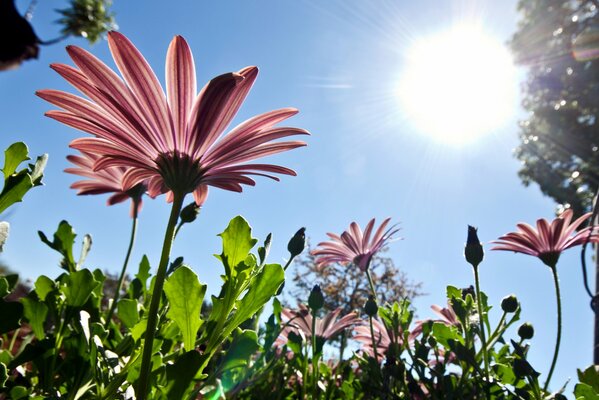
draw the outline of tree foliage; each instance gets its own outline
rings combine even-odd
[[[520,123],[520,144],[514,152],[522,164],[519,174],[525,186],[536,181],[544,194],[551,197],[559,204],[558,211],[571,207],[577,216],[590,209],[593,196],[599,185],[599,132],[598,128],[599,106],[599,61],[596,57],[599,47],[599,0],[519,0],[518,9],[521,16],[517,30],[510,43],[518,63],[527,66],[528,74],[522,88],[524,96],[522,104],[528,115]]]

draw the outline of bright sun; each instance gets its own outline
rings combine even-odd
[[[449,31],[416,42],[409,53],[406,68],[403,72],[399,87],[399,93],[403,111],[417,130],[431,136],[436,140],[450,144],[461,145],[496,129],[506,122],[515,109],[514,102],[517,91],[515,72],[509,52],[502,43],[475,27],[457,27]]]

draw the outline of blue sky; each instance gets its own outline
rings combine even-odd
[[[416,39],[442,32],[466,20],[475,21],[500,42],[505,42],[516,27],[516,1],[421,1],[417,2],[309,1],[211,2],[181,1],[169,3],[154,1],[134,2],[117,0],[114,5],[120,30],[135,43],[163,81],[166,47],[176,33],[186,37],[194,53],[199,84],[214,76],[250,65],[260,66],[260,76],[233,124],[256,114],[284,106],[296,106],[301,112],[287,123],[310,130],[307,147],[268,159],[297,170],[298,177],[284,177],[280,183],[264,180],[240,194],[213,189],[198,221],[182,230],[172,254],[182,255],[214,293],[219,288],[220,267],[212,255],[221,251],[217,235],[235,215],[242,214],[253,227],[255,236],[262,239],[271,231],[275,238],[270,261],[285,262],[287,240],[302,225],[314,244],[325,238],[325,231],[341,232],[354,220],[363,225],[372,217],[389,217],[401,223],[403,240],[391,243],[389,255],[413,280],[422,281],[428,295],[415,301],[421,317],[431,316],[429,305],[443,303],[446,284],[463,287],[472,284],[472,271],[462,257],[467,224],[477,225],[484,244],[515,228],[517,222],[553,217],[554,203],[541,195],[537,186],[523,187],[517,175],[519,163],[511,154],[517,143],[517,119],[523,115],[516,98],[512,118],[484,137],[462,146],[450,146],[421,133],[401,108],[395,89],[405,67],[407,50]],[[128,205],[106,207],[103,196],[78,197],[67,187],[77,178],[61,172],[67,166],[68,142],[82,134],[42,116],[51,106],[34,96],[35,90],[46,88],[74,90],[47,66],[53,62],[70,63],[63,46],[72,43],[88,48],[85,41],[70,39],[60,44],[42,48],[39,60],[25,63],[19,70],[0,73],[1,148],[17,140],[26,141],[32,154],[50,153],[44,187],[35,189],[10,215],[11,235],[1,259],[25,277],[59,275],[59,257],[37,239],[37,229],[51,235],[61,219],[67,219],[81,236],[90,232],[95,243],[86,265],[118,272],[124,255],[129,231]],[[488,251],[481,267],[481,285],[496,306],[491,315],[498,319],[500,298],[514,292],[522,302],[522,319],[534,323],[536,334],[530,355],[533,363],[543,374],[547,374],[555,338],[555,305],[551,272],[535,258],[508,253]],[[559,264],[564,306],[564,334],[560,357],[552,384],[556,388],[592,362],[593,316],[583,289],[577,249],[564,254]],[[155,268],[169,209],[163,198],[146,201],[141,215],[139,239],[132,259],[137,262],[146,253]],[[58,36],[55,10],[60,4],[41,1],[32,22],[43,41]],[[89,49],[101,59],[113,66],[105,40]],[[16,1],[22,11],[28,6],[25,1]],[[518,88],[518,80],[508,83]]]

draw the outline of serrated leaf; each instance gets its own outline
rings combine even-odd
[[[575,385],[574,393],[576,400],[599,400],[599,394],[596,393],[591,385],[584,383],[579,383]]]
[[[185,350],[190,351],[194,349],[196,336],[202,322],[200,315],[201,308],[206,289],[206,285],[201,285],[197,276],[191,269],[185,266],[181,266],[174,271],[164,284],[164,291],[169,302],[169,309],[167,315],[170,319],[174,321],[182,332]]]
[[[250,251],[257,243],[257,239],[252,238],[251,233],[251,228],[245,219],[241,216],[237,216],[231,220],[224,232],[220,234],[223,242],[223,250],[220,257],[224,264],[227,276],[234,276],[235,267],[246,259]]]
[[[5,157],[4,166],[2,170],[6,180],[10,176],[14,174],[17,168],[22,162],[30,159],[28,156],[28,149],[26,145],[22,142],[16,142],[9,146],[5,151]]]
[[[33,186],[30,175],[25,170],[15,174],[6,177],[4,186],[0,195],[0,213],[1,213],[14,203],[21,202],[24,196]]]
[[[449,343],[450,340],[457,341],[462,344],[464,343],[464,339],[459,333],[456,327],[452,326],[448,326],[442,323],[438,322],[434,322],[433,326],[432,333],[435,339],[445,347],[449,349],[451,347]]]
[[[59,224],[57,229],[53,236],[53,241],[50,241],[44,233],[38,230],[38,234],[43,243],[60,253],[64,257],[60,266],[70,272],[76,270],[76,264],[73,255],[73,246],[76,235],[71,225],[67,221],[63,220]]]
[[[582,371],[578,370],[579,381],[586,384],[590,385],[596,393],[599,393],[599,372],[596,366],[592,365]]]
[[[256,332],[249,330],[244,330],[234,338],[227,351],[224,356],[220,369],[224,371],[235,368],[244,367],[248,364],[250,357],[260,349]]]
[[[45,336],[45,332],[44,325],[48,311],[48,307],[43,303],[34,298],[28,296],[20,299],[21,303],[23,304],[24,310],[23,314],[30,324],[35,335],[39,339],[43,339]]]
[[[68,275],[65,275],[64,279],[66,284],[61,289],[66,297],[66,303],[71,306],[76,307],[82,306],[86,303],[93,291],[100,283],[94,279],[93,275],[87,268],[82,270],[73,272]]]
[[[138,273],[135,276],[140,282],[142,285],[144,293],[145,291],[146,293],[146,285],[147,281],[150,276],[150,264],[148,259],[146,255],[144,255],[139,265]]]
[[[54,281],[46,276],[43,275],[39,276],[34,285],[36,294],[37,293],[38,297],[41,301],[45,301],[47,295],[55,289],[55,285]]]
[[[137,300],[127,299],[121,299],[118,303],[117,314],[119,318],[127,328],[132,328],[139,321],[138,304]]]

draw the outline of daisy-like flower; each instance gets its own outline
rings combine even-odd
[[[107,205],[113,205],[131,199],[131,216],[137,215],[141,209],[142,205],[142,197],[147,188],[144,182],[139,183],[126,191],[123,186],[123,177],[128,169],[121,167],[109,167],[105,169],[94,171],[94,164],[98,161],[99,156],[90,153],[82,152],[81,155],[70,155],[66,158],[76,166],[65,169],[65,172],[85,177],[86,179],[74,182],[71,186],[72,189],[78,190],[77,195],[87,195],[113,193],[107,200]]]
[[[442,307],[438,305],[432,305],[431,308],[435,314],[436,314],[441,318],[437,319],[428,319],[424,320],[416,321],[414,328],[411,333],[411,337],[415,337],[421,334],[423,330],[423,325],[431,321],[440,323],[444,324],[448,326],[454,326],[458,327],[461,325],[452,307],[448,303],[448,307]]]
[[[93,55],[78,47],[68,45],[67,50],[77,68],[55,63],[51,67],[89,99],[56,90],[40,90],[37,95],[62,109],[45,113],[50,117],[94,136],[72,140],[71,147],[102,157],[94,162],[93,170],[100,170],[112,167],[128,168],[123,177],[123,186],[126,191],[143,181],[148,181],[148,193],[153,197],[166,192],[168,201],[192,192],[198,206],[207,198],[208,186],[240,192],[243,185],[254,185],[253,174],[279,180],[274,174],[295,175],[294,171],[278,165],[253,163],[258,158],[305,146],[303,141],[272,142],[290,136],[308,134],[304,129],[274,126],[280,122],[296,114],[297,109],[285,108],[258,115],[242,123],[223,136],[224,131],[236,114],[257,77],[258,68],[246,67],[235,73],[227,73],[214,78],[196,95],[195,67],[192,54],[186,41],[180,36],[175,37],[169,47],[166,59],[166,95],[153,71],[137,48],[123,35],[117,32],[109,32],[108,39],[110,50],[123,79]]]
[[[517,252],[530,255],[537,257],[547,265],[554,268],[562,251],[575,246],[583,244],[587,239],[592,243],[599,243],[599,231],[597,227],[586,227],[576,232],[576,229],[586,220],[590,217],[591,213],[587,213],[576,220],[572,222],[573,210],[567,210],[550,223],[544,219],[537,220],[537,229],[527,224],[523,223],[517,224],[518,231],[509,233],[501,237],[497,240],[492,242],[497,245],[490,250],[501,250]]]
[[[374,344],[376,345],[377,355],[377,359],[384,357],[384,356],[393,344],[400,346],[404,341],[400,332],[395,332],[379,320],[375,318],[372,318],[372,326],[374,334]],[[373,341],[371,329],[368,321],[361,321],[361,324],[356,326],[352,338],[360,343],[363,351],[371,357],[375,358],[375,354],[373,346]]]
[[[544,219],[537,220],[537,229],[525,223],[517,224],[518,232],[508,233],[493,242],[497,245],[491,250],[513,251],[538,257],[545,265],[549,266],[553,275],[557,308],[557,335],[552,363],[543,389],[547,391],[557,360],[561,341],[562,319],[560,286],[557,271],[557,263],[562,251],[575,246],[583,244],[587,240],[592,243],[599,243],[599,228],[595,226],[588,226],[576,232],[577,228],[590,217],[591,213],[584,214],[572,223],[573,210],[567,210],[550,223]]]
[[[375,222],[374,217],[367,225],[363,233],[356,222],[352,222],[348,230],[343,232],[340,236],[333,233],[326,233],[332,240],[319,243],[316,249],[310,253],[317,256],[316,263],[321,266],[333,263],[343,263],[341,264],[353,263],[360,268],[361,271],[367,271],[373,256],[400,230],[394,225],[387,228],[391,218],[385,219],[378,229],[373,233]]]
[[[289,334],[292,332],[299,336],[305,341],[311,341],[312,337],[312,329],[313,317],[309,310],[305,305],[301,304],[298,310],[284,308],[281,313],[283,328],[274,345],[281,346],[287,343]],[[322,318],[317,318],[315,325],[315,334],[317,338],[327,340],[344,330],[360,322],[360,318],[352,312],[338,319],[338,317],[343,308],[339,308],[329,313]]]

